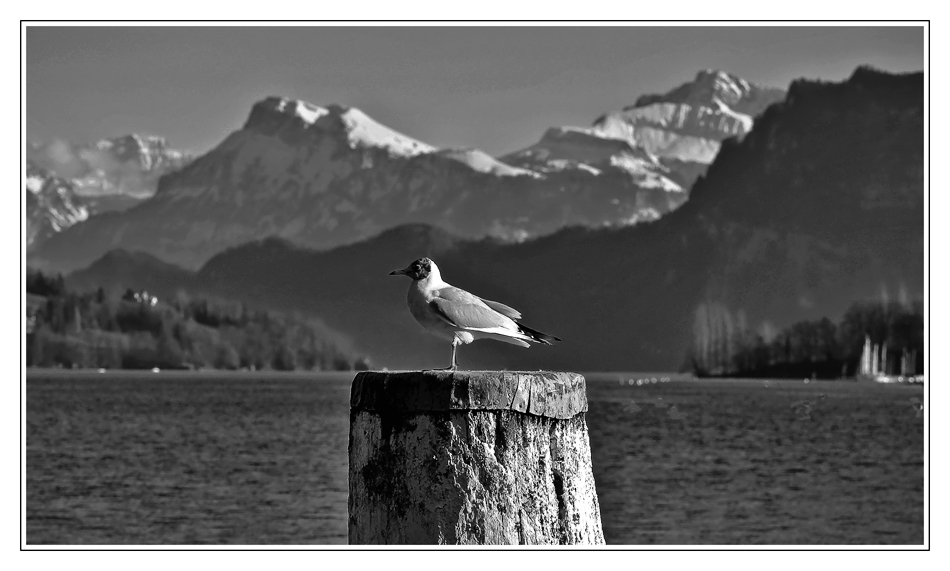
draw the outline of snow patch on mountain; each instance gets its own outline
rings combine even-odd
[[[437,148],[397,132],[377,122],[358,109],[350,108],[339,116],[348,131],[348,138],[353,146],[372,146],[385,148],[392,154],[404,156],[413,156],[421,154],[435,152]]]
[[[69,181],[55,176],[34,164],[28,162],[24,185],[27,191],[26,198],[27,247],[32,248],[56,233],[85,220],[89,217],[89,211],[79,200]]]
[[[580,170],[586,171],[596,176],[601,174],[603,172],[602,170],[583,163],[576,163],[576,167]]]
[[[753,118],[747,115],[739,113],[733,110],[719,98],[715,97],[712,101],[716,106],[716,112],[723,117],[723,121],[727,118],[732,119],[735,125],[734,132],[746,133],[752,130],[753,122]],[[725,122],[719,124],[719,129],[724,129],[726,124]]]
[[[668,192],[683,192],[681,187],[661,174],[658,170],[667,170],[659,168],[657,163],[653,161],[647,161],[635,155],[626,153],[609,157],[610,165],[627,172],[636,180],[637,185],[646,188],[658,188]]]
[[[438,155],[444,157],[457,161],[466,165],[474,170],[479,172],[493,174],[499,176],[527,176],[535,178],[542,178],[542,175],[529,169],[513,167],[500,161],[477,149],[456,148],[438,151]]]
[[[548,129],[538,143],[500,158],[503,162],[517,165],[523,168],[548,173],[573,169],[594,176],[599,176],[611,170],[624,172],[634,180],[637,185],[646,188],[658,188],[670,192],[682,192],[682,187],[666,177],[668,169],[660,163],[656,157],[641,147],[631,144],[629,139],[605,133],[597,128],[563,126]]]
[[[38,194],[42,189],[44,182],[43,176],[35,175],[27,176],[25,183],[26,189],[34,194]]]
[[[165,138],[158,136],[133,133],[122,137],[100,140],[95,145],[95,149],[99,151],[107,151],[110,159],[124,163],[137,163],[142,171],[148,172],[168,165],[177,166],[184,158],[184,154],[180,151],[169,148]],[[102,153],[96,153],[90,148],[85,149],[81,148],[78,153],[92,165],[97,166],[103,162]],[[103,169],[99,167],[99,173]]]
[[[655,208],[645,208],[647,209],[642,209],[625,219],[620,221],[620,225],[633,225],[644,222],[649,222],[657,220],[662,216]]]
[[[299,100],[295,102],[295,114],[309,124],[313,124],[321,117],[330,113],[327,110]],[[282,100],[281,105],[284,106],[287,102]]]
[[[721,143],[715,140],[696,136],[680,135],[674,132],[658,128],[643,126],[636,129],[636,139],[640,146],[659,157],[675,159],[688,162],[697,162],[706,165],[711,164],[721,147]]]

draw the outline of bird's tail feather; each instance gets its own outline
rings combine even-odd
[[[518,323],[519,328],[521,332],[529,337],[536,342],[551,345],[556,341],[560,341],[562,340],[552,335],[546,334],[533,329],[522,324]]]

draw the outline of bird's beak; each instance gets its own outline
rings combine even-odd
[[[404,275],[407,273],[407,269],[399,269],[401,270],[396,270],[392,271],[389,275]]]

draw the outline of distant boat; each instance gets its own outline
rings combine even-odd
[[[891,363],[897,359],[890,359],[886,341],[883,345],[872,344],[870,336],[866,336],[858,372],[855,379],[859,381],[893,384],[901,383],[914,384],[923,384],[925,379],[923,375],[917,375],[915,370],[916,360],[916,350],[904,349],[901,354],[900,367],[900,374],[895,375],[889,374],[892,368]]]

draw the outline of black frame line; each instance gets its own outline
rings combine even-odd
[[[753,546],[717,549],[708,547],[687,548],[647,548],[632,545],[604,546],[596,548],[573,547],[569,548],[531,546],[470,548],[450,546],[440,547],[418,547],[414,546],[369,548],[357,546],[337,547],[316,546],[284,548],[250,547],[243,549],[232,547],[208,546],[162,548],[137,547],[124,549],[120,546],[84,548],[77,546],[67,546],[60,548],[49,546],[28,547],[26,541],[24,498],[24,475],[25,449],[23,435],[24,430],[26,371],[24,364],[24,286],[25,250],[22,240],[20,244],[20,369],[21,373],[20,394],[20,528],[21,543],[18,551],[62,551],[69,552],[122,551],[249,551],[270,552],[277,551],[404,552],[427,551],[447,552],[510,551],[570,551],[599,552],[608,551],[737,552],[760,551],[799,552],[876,552],[931,551],[930,536],[931,494],[927,494],[927,516],[926,537],[923,545],[903,548],[892,547],[872,548],[857,546],[853,549],[837,547],[824,549],[819,547],[793,548],[757,548]],[[259,23],[263,26],[275,23],[415,23],[598,23],[668,23],[672,28],[677,22],[707,23],[769,23],[779,27],[786,24],[843,22],[924,24],[925,48],[929,57],[931,20],[877,20],[869,19],[849,20],[831,19],[809,20],[513,20],[395,20],[388,19],[367,20],[231,20],[20,20],[20,136],[26,131],[22,111],[24,107],[24,31],[27,23],[129,23],[147,25],[157,23],[209,23],[230,22]],[[927,293],[925,297],[927,322],[926,372],[928,377],[931,370],[930,336],[931,328],[929,295],[931,287],[930,278],[930,191],[926,195],[927,213],[926,242],[928,246],[926,260]],[[930,441],[930,415],[928,406],[927,423],[927,483],[931,482]],[[929,108],[927,112],[927,186],[929,191],[930,171],[930,119]],[[23,215],[24,195],[20,191],[20,239],[23,239]],[[926,89],[930,103],[930,57],[926,63]],[[24,163],[24,149],[21,144],[20,155],[21,170]],[[928,405],[930,401],[930,381],[926,385]]]

